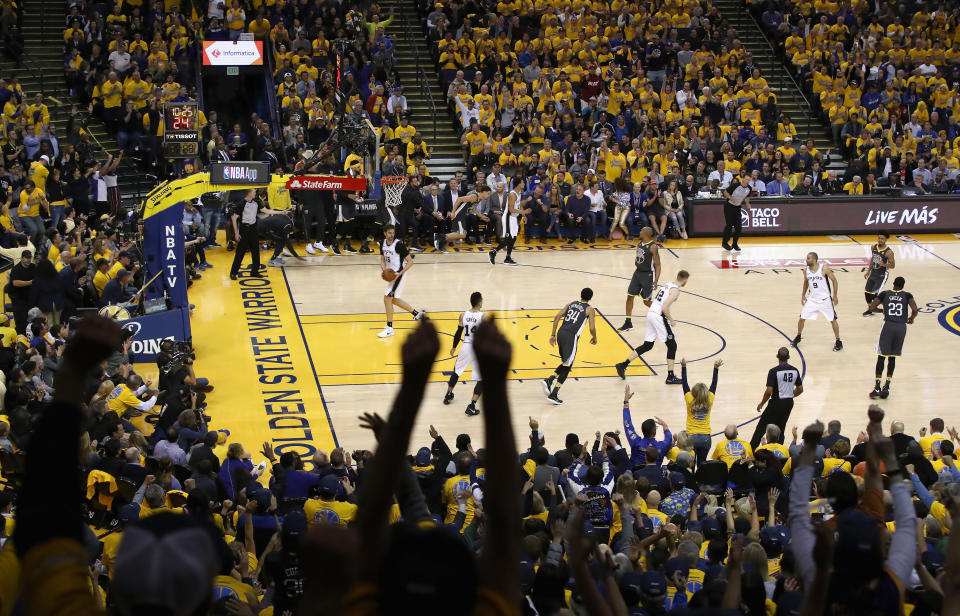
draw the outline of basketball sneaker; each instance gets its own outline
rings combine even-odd
[[[322,242],[318,241],[313,243],[313,248],[318,251],[323,253],[327,253],[328,249]]]
[[[425,310],[418,310],[420,311],[416,311],[416,313],[414,316],[414,320],[418,320],[416,321],[422,320],[427,318],[427,315]]]
[[[868,310],[862,313],[863,318],[864,317],[869,317],[873,315],[874,314],[872,311]]]
[[[546,379],[541,380],[541,384],[544,391],[545,395],[550,396],[551,391],[553,384],[554,378],[555,377],[551,376]]]
[[[488,254],[491,265],[496,263],[496,258],[497,252],[496,250],[490,250]]]
[[[876,386],[870,393],[869,395],[870,399],[875,399],[880,398],[882,394],[882,389],[878,386]]]
[[[736,242],[735,241],[732,245],[732,251],[737,252],[741,252],[742,250]]]
[[[669,385],[682,384],[682,379],[681,379],[673,374],[669,374],[665,380],[665,383]]]
[[[623,380],[625,380],[626,374],[626,369],[629,363],[625,362],[621,362],[614,365],[618,376]]]
[[[309,255],[315,255],[317,254],[312,244],[307,244],[305,247],[305,252]]]
[[[452,391],[448,391],[445,395],[443,400],[443,404],[448,405],[452,402],[454,398],[454,394]]]
[[[281,257],[276,257],[268,261],[268,265],[272,267],[283,267],[285,263],[284,259]]]
[[[291,257],[293,256],[290,251],[286,248],[283,248],[282,253],[283,256],[287,257]]]
[[[801,336],[799,333],[791,342],[791,346],[795,348],[798,347],[798,346],[801,341]]]
[[[343,248],[343,252],[346,253],[353,254],[357,254],[358,251],[351,246],[349,242],[345,242]]]
[[[840,351],[843,349],[843,345],[841,340],[837,338],[834,346],[832,350],[836,352],[836,351]]]
[[[480,410],[476,406],[475,402],[471,401],[468,405],[465,410],[465,414],[469,416],[475,416],[480,414]]]
[[[339,244],[340,243],[336,242],[332,244],[332,250],[335,255],[340,256],[342,254],[339,247]]]
[[[732,251],[732,247],[727,243],[723,242],[722,245],[723,250],[728,251]]]
[[[563,401],[558,398],[558,396],[556,392],[552,392],[547,398],[547,400],[551,403],[555,405],[559,405],[563,404]]]
[[[394,335],[394,331],[392,327],[386,326],[377,336],[380,338],[390,337]]]
[[[622,325],[616,330],[622,332],[627,332],[633,329],[632,319],[626,319]]]
[[[889,384],[886,384],[881,391],[880,396],[881,399],[886,399],[890,396],[890,391]]]
[[[504,264],[509,265],[517,265],[517,262],[510,257],[507,257],[504,262]]]

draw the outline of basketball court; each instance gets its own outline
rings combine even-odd
[[[358,428],[356,417],[366,411],[387,412],[401,377],[400,347],[415,322],[403,311],[395,316],[396,337],[381,340],[383,286],[377,256],[310,256],[305,263],[289,258],[284,269],[270,268],[268,280],[245,278],[232,284],[227,275],[232,253],[217,250],[207,253],[214,266],[190,291],[194,338],[199,352],[198,373],[210,377],[217,388],[213,428],[227,428],[252,451],[269,439],[278,450],[307,454],[314,448],[372,448],[372,435]],[[463,414],[473,388],[467,371],[450,406],[441,404],[454,359],[449,351],[458,318],[474,290],[484,294],[484,311],[493,313],[515,348],[510,387],[518,446],[525,450],[528,417],[537,418],[550,448],[560,447],[568,431],[592,440],[594,431],[620,428],[623,384],[613,368],[644,340],[645,308],[639,300],[634,311],[634,330],[622,335],[615,330],[623,321],[626,288],[634,268],[630,243],[600,241],[594,246],[520,241],[514,253],[518,266],[490,265],[483,247],[464,246],[446,255],[429,250],[417,255],[403,297],[434,319],[443,339],[414,435],[414,443],[426,443],[431,423],[451,442],[459,432],[471,432],[475,447],[482,446],[482,418]],[[776,362],[775,353],[796,334],[806,252],[814,251],[835,270],[839,284],[839,321],[844,350],[835,353],[829,323],[808,320],[799,350],[791,349],[791,362],[805,374],[805,392],[798,400],[789,423],[802,426],[815,418],[843,420],[843,433],[855,438],[869,401],[882,315],[864,318],[863,275],[875,236],[843,236],[741,239],[744,250],[736,257],[719,249],[719,240],[706,238],[667,242],[661,250],[662,285],[684,268],[692,275],[674,308],[679,358],[687,357],[690,382],[709,381],[714,360],[724,359],[711,424],[716,434],[728,423],[746,424],[740,432],[750,438],[768,371]],[[944,415],[949,426],[957,420],[948,414],[960,384],[960,240],[951,234],[891,237],[897,265],[890,278],[903,275],[922,312],[910,328],[885,409],[915,433],[931,416]],[[593,288],[599,344],[591,346],[585,329],[571,375],[561,390],[562,407],[547,403],[539,383],[560,361],[548,342],[553,315],[585,286]],[[680,386],[666,386],[665,346],[660,344],[629,367],[627,382],[638,392],[631,405],[636,417],[660,416],[676,431],[684,428],[685,410]]]

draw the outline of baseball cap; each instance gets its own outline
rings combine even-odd
[[[140,519],[140,506],[135,503],[130,503],[120,508],[118,517],[122,524],[128,524],[136,522]]]
[[[589,174],[594,174],[595,172],[595,170],[591,168],[592,169],[588,169],[587,172]]]
[[[679,572],[682,576],[687,577],[689,574],[689,565],[685,558],[679,557],[673,557],[666,562],[665,573],[668,578],[672,578],[674,574]]]
[[[655,571],[648,571],[642,575],[640,582],[640,589],[642,594],[648,597],[655,598],[665,595],[667,583],[666,579],[662,573]]]
[[[625,602],[629,606],[635,606],[640,603],[641,595],[641,587],[643,574],[633,571],[628,571],[621,576],[618,585],[622,596]]]
[[[671,485],[680,487],[685,486],[686,478],[683,473],[679,472],[671,472],[669,475],[669,481]]]
[[[341,487],[340,478],[333,474],[328,474],[323,477],[320,482],[320,487],[321,493],[327,496],[335,496],[339,491]]]
[[[282,523],[282,534],[284,538],[291,538],[303,536],[307,531],[308,526],[305,512],[301,509],[294,509],[285,516]]]
[[[776,548],[782,548],[785,538],[781,530],[775,526],[767,526],[760,531],[759,537],[760,543],[765,549]]]
[[[131,258],[131,254],[127,251],[120,251],[117,256],[117,259],[126,257],[127,258]]]
[[[702,532],[705,538],[709,539],[717,537],[720,532],[720,525],[718,521],[715,517],[706,517],[701,522]]]
[[[131,275],[131,271],[124,269],[120,269],[117,273],[116,279],[121,279]]]
[[[51,162],[50,161],[49,157],[46,155],[41,155],[39,158],[39,160],[41,160],[47,163]]]
[[[789,142],[792,141],[792,137],[790,136],[786,136],[784,139],[785,142]]]
[[[430,464],[431,456],[431,452],[429,448],[425,447],[421,447],[418,451],[415,457],[415,465],[419,467],[425,467]]]
[[[196,612],[209,598],[210,588],[219,566],[219,559],[212,535],[192,516],[162,513],[141,520],[125,529],[114,563],[114,577],[111,587],[111,594],[119,613],[137,613],[162,611],[173,616],[187,616]]]
[[[272,493],[270,490],[260,487],[256,483],[252,493],[248,487],[247,491],[247,496],[248,500],[255,500],[261,514],[266,513],[270,506],[272,501]]]

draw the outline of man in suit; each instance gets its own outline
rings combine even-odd
[[[478,221],[482,221],[487,225],[483,237],[483,243],[490,243],[490,238],[500,236],[501,217],[503,212],[507,206],[508,193],[506,183],[502,182],[498,182],[495,190],[486,201],[478,207],[478,213],[477,217]],[[474,226],[476,235],[479,237],[479,223]]]
[[[429,186],[426,194],[423,197],[424,203],[423,210],[429,213],[433,225],[434,233],[433,241],[434,245],[441,245],[441,252],[446,252],[443,245],[443,238],[449,231],[449,214],[451,210],[449,198],[449,189],[444,190],[441,195],[438,183],[434,183]]]
[[[422,209],[424,202],[420,189],[421,178],[416,175],[410,175],[407,186],[401,192],[401,201],[398,211],[398,229],[400,236],[407,240],[410,250],[421,251],[421,224],[425,221]],[[409,236],[406,234],[409,228]]]
[[[124,455],[126,462],[123,466],[121,477],[130,481],[138,486],[142,484],[147,474],[147,470],[140,462],[140,451],[135,447],[131,447],[125,450]]]

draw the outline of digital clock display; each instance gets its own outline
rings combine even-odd
[[[197,102],[165,103],[163,113],[164,123],[163,130],[164,149],[166,156],[174,158],[195,156],[199,150],[199,108]]]

